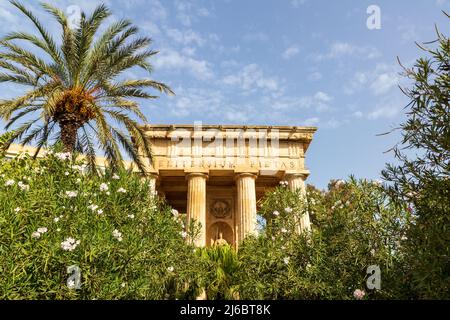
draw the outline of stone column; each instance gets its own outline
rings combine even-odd
[[[295,191],[300,190],[300,195],[303,200],[306,201],[306,188],[305,183],[306,175],[297,173],[293,173],[295,174],[286,174],[285,178],[288,183],[289,188],[291,191]],[[311,227],[310,218],[308,213],[305,213],[301,218],[299,222],[299,230],[300,232],[305,231],[310,231]]]
[[[256,192],[255,183],[257,175],[250,173],[241,173],[236,176],[237,196],[237,208],[236,233],[238,242],[240,242],[248,235],[257,233],[257,228]]]
[[[150,192],[152,196],[155,196],[157,194],[156,191],[156,183],[158,176],[155,174],[150,174],[148,177],[150,188]]]
[[[207,174],[203,173],[191,173],[186,176],[188,182],[187,205],[187,216],[188,224],[194,221],[201,224],[201,229],[199,234],[193,243],[197,246],[206,246],[206,186]]]

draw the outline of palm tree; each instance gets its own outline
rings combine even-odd
[[[152,99],[157,97],[148,93],[146,89],[155,89],[163,93],[174,94],[167,85],[147,78],[122,80],[124,72],[134,67],[140,67],[150,74],[153,68],[147,60],[158,52],[147,49],[151,43],[151,38],[137,36],[138,30],[129,20],[121,20],[108,26],[102,34],[98,29],[112,13],[105,5],[99,5],[89,17],[82,11],[79,23],[73,27],[64,12],[49,4],[41,3],[42,7],[57,20],[62,32],[62,40],[60,44],[56,42],[35,15],[19,2],[15,0],[9,2],[22,12],[36,27],[38,35],[22,32],[12,32],[0,40],[0,68],[7,71],[0,72],[0,82],[9,82],[22,85],[30,89],[21,96],[6,100],[0,100],[0,117],[7,121],[6,130],[23,117],[33,116],[31,120],[27,120],[15,129],[8,143],[19,142],[25,144],[36,140],[37,147],[36,156],[42,146],[52,139],[61,142],[66,153],[77,151],[85,154],[91,169],[95,169],[95,158],[96,148],[103,150],[111,168],[116,169],[122,166],[122,147],[140,169],[144,170],[144,164],[139,156],[140,152],[151,159],[150,145],[143,128],[132,117],[147,121],[135,100],[135,98]],[[17,44],[17,41],[24,41],[43,55],[39,56]],[[111,125],[112,120],[118,122],[118,127]]]

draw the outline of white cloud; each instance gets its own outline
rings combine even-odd
[[[167,36],[175,42],[179,44],[185,45],[189,45],[193,44],[201,47],[202,46],[204,45],[205,41],[201,35],[191,29],[183,31],[178,29],[172,29],[170,28],[166,30],[166,32]]]
[[[286,110],[307,109],[314,108],[316,112],[322,112],[327,111],[331,109],[330,103],[334,98],[328,94],[321,91],[317,91],[314,95],[310,95],[299,97],[285,96],[277,97],[273,99],[267,100],[266,103],[271,106],[272,109],[277,110]]]
[[[403,108],[404,106],[400,100],[401,99],[393,99],[389,98],[391,99],[384,99],[379,103],[375,106],[374,110],[367,115],[368,119],[372,120],[376,120],[382,118],[392,118],[398,115]]]
[[[334,118],[333,118],[323,123],[322,127],[331,129],[335,129],[341,126],[346,123],[348,123],[348,120],[338,120]]]
[[[388,93],[393,89],[396,88],[400,81],[401,80],[398,74],[396,66],[381,63],[376,65],[374,69],[363,72],[359,71],[355,73],[352,77],[344,86],[343,90],[345,94],[351,95],[356,93],[360,91],[369,89],[375,95],[384,95]]]
[[[314,126],[318,124],[320,120],[318,117],[312,117],[314,118],[309,118],[304,121],[303,122],[302,124],[306,126]]]
[[[169,109],[171,114],[177,117],[186,117],[192,115],[197,115],[202,118],[206,114],[212,114],[216,116],[226,108],[221,108],[225,106],[224,96],[220,91],[211,89],[197,88],[189,88],[187,89],[180,87],[174,90],[178,94],[170,99],[173,101]]]
[[[230,110],[225,113],[225,118],[235,124],[248,122],[247,121],[249,120],[250,114],[247,112],[236,110]]]
[[[17,21],[17,16],[13,14],[8,10],[6,8],[0,7],[0,17],[2,21],[2,25],[4,23],[11,23],[15,24]]]
[[[368,81],[368,74],[364,72],[356,72],[344,87],[343,90],[345,94],[351,95],[353,94],[362,88]]]
[[[190,47],[185,47],[182,49],[182,53],[188,56],[192,56],[195,55],[196,51],[196,48]]]
[[[357,118],[361,118],[363,117],[363,113],[360,111],[356,111],[352,113],[352,117]]]
[[[297,55],[300,51],[298,47],[296,46],[292,46],[288,48],[283,52],[282,57],[283,59],[287,60]]]
[[[262,115],[255,113],[254,107],[244,102],[238,105],[230,104],[224,95],[221,90],[200,88],[196,87],[184,88],[180,87],[175,89],[177,96],[171,97],[172,103],[169,104],[169,111],[173,116],[181,118],[189,117],[204,121],[217,121],[217,119],[235,124],[244,123],[248,122],[250,118],[257,118]]]
[[[275,78],[271,77],[266,77],[263,72],[261,68],[256,64],[249,64],[244,67],[241,71],[236,74],[229,75],[224,77],[222,81],[225,85],[232,86],[238,86],[243,90],[247,92],[252,92],[258,89],[265,89],[271,91],[277,91],[279,86],[278,82]]]
[[[149,33],[151,37],[152,36],[159,35],[161,32],[159,27],[154,23],[150,21],[146,21],[142,23],[141,22],[140,27],[141,29]]]
[[[214,76],[211,63],[205,60],[197,60],[191,57],[183,55],[175,50],[170,49],[161,50],[161,53],[156,56],[154,61],[154,65],[156,69],[162,70],[183,71],[187,71],[196,78],[201,80],[205,80],[212,79]]]
[[[383,73],[377,76],[376,79],[372,83],[370,87],[374,94],[379,95],[385,94],[398,85],[399,81],[398,75],[396,73],[392,72],[390,73]]]
[[[381,54],[379,50],[373,47],[369,46],[360,46],[344,42],[336,42],[331,45],[327,53],[323,54],[319,54],[315,56],[315,59],[321,61],[319,60],[334,59],[344,57],[350,57],[348,56],[358,57],[364,59],[372,59],[377,58],[381,56]]]
[[[195,2],[191,1],[181,0],[176,0],[174,4],[177,13],[176,17],[181,24],[186,27],[190,27],[193,23],[193,22],[197,21],[199,17],[206,17],[210,16],[210,11],[206,8],[201,6]]]
[[[321,91],[318,91],[314,96],[315,100],[319,102],[330,102],[333,98],[327,94]]]

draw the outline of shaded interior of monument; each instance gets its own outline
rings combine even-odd
[[[225,242],[232,245],[236,244],[235,236],[237,204],[236,197],[237,190],[234,170],[210,170],[206,184],[206,245],[210,246],[221,242]],[[188,184],[185,173],[182,169],[178,172],[172,170],[168,171],[160,170],[156,188],[158,194],[162,195],[171,206],[182,214],[187,213],[187,200]],[[255,181],[257,201],[261,200],[267,192],[278,186],[283,176],[283,172],[269,176],[258,176]]]

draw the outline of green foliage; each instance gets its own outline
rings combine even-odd
[[[214,300],[221,299],[230,300],[238,298],[237,285],[235,275],[239,267],[239,263],[235,249],[227,245],[220,245],[207,248],[198,249],[202,258],[207,264],[208,273],[204,274],[205,291],[207,299]]]
[[[1,135],[0,136],[0,159],[4,157],[11,143],[11,139],[13,135],[13,132],[8,132]]]
[[[141,181],[139,177],[123,172],[118,175],[106,174],[99,177],[82,174],[83,165],[66,160],[67,154],[49,154],[45,159],[33,160],[24,155],[9,161],[3,160],[0,164],[0,299],[155,299],[194,298],[200,293],[198,285],[206,264],[194,252],[194,248],[185,242],[183,236],[183,223],[175,212],[159,199],[150,195],[149,185]],[[67,268],[73,265],[81,269],[81,290],[69,290]],[[72,251],[65,251],[62,244],[70,237],[79,242]]]
[[[366,181],[357,181],[353,178],[346,182],[341,181],[326,193],[310,188],[307,203],[302,204],[297,194],[280,187],[263,201],[261,210],[266,219],[270,217],[271,221],[260,237],[247,240],[239,250],[241,265],[239,272],[241,278],[239,290],[241,298],[248,299],[352,299],[355,289],[364,290],[367,278],[366,269],[371,265],[378,265],[381,270],[382,285],[381,290],[367,291],[366,298],[396,298],[395,274],[393,269],[400,256],[399,247],[404,228],[407,224],[408,216],[405,210],[388,201],[382,187],[377,183]],[[307,210],[311,214],[313,226],[311,233],[298,234],[295,227],[291,227]]]
[[[437,40],[433,42],[432,48],[419,47],[426,53],[427,57],[418,59],[412,68],[405,68],[405,76],[412,81],[411,89],[402,89],[411,102],[407,105],[406,121],[400,125],[403,140],[394,149],[395,155],[401,165],[388,165],[382,176],[390,183],[389,192],[401,203],[407,203],[414,219],[408,230],[404,243],[405,259],[401,267],[403,284],[408,296],[416,298],[449,298],[450,288],[450,145],[450,39],[437,30]],[[404,149],[416,154],[414,158],[409,158]]]

